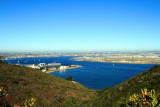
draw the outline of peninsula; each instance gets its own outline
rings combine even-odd
[[[57,71],[64,71],[68,69],[71,69],[81,67],[80,65],[61,65],[61,63],[47,63],[49,64],[43,63],[40,63],[36,64],[32,64],[26,65],[24,66],[36,69],[39,69],[43,72],[49,73]]]
[[[69,65],[67,66],[62,66],[55,68],[49,68],[45,71],[46,70],[43,71],[42,69],[42,72],[46,71],[44,72],[49,73],[59,71],[64,71],[68,69],[72,69],[80,67],[83,67],[79,65]]]
[[[72,60],[81,61],[87,61],[100,62],[104,62],[119,63],[124,63],[139,64],[160,64],[160,56],[158,55],[152,54],[146,55],[140,54],[134,55],[136,54],[113,54],[115,55],[103,56],[99,56],[93,57],[95,56],[88,57],[90,56],[78,57],[72,58]]]

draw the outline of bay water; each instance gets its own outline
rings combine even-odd
[[[51,63],[53,62],[60,63],[63,65],[79,65],[83,67],[81,67],[72,69],[68,69],[64,71],[58,71],[50,73],[52,75],[67,79],[68,76],[72,76],[74,81],[78,82],[85,86],[86,87],[97,90],[100,90],[106,88],[112,87],[119,84],[120,83],[144,71],[149,69],[150,68],[156,64],[133,64],[115,63],[110,63],[98,62],[80,61],[75,61],[70,59],[76,56],[59,56],[57,57],[46,57],[28,58],[18,58],[4,61],[11,64],[17,64],[17,63],[21,65],[29,64],[46,63]]]

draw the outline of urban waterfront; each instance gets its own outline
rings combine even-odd
[[[76,56],[60,56],[58,57],[46,57],[28,58],[18,58],[4,61],[11,64],[17,64],[24,65],[28,64],[47,63],[51,63],[53,62],[60,63],[63,65],[79,65],[83,67],[81,67],[72,69],[68,69],[64,71],[60,71],[49,73],[52,75],[54,75],[63,78],[67,78],[68,76],[72,76],[74,81],[76,81],[89,88],[96,89],[96,90],[103,89],[108,87],[112,87],[144,71],[149,69],[150,68],[156,64],[134,64],[110,63],[98,62],[80,61],[74,61],[70,59]]]

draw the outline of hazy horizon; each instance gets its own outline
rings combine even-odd
[[[29,50],[31,51],[23,50],[10,50],[0,51],[0,53],[13,53],[17,54],[15,53],[19,54],[17,53],[21,54],[25,53],[28,54],[26,53],[31,54],[45,54],[60,53],[113,53],[111,52],[116,53],[120,53],[118,52],[123,53],[123,52],[126,53],[131,53],[129,52],[134,53],[144,53],[148,52],[146,53],[154,52],[152,53],[156,52],[160,52],[160,49],[155,49],[157,50],[152,49],[154,50]]]

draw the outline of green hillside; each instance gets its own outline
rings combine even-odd
[[[149,90],[154,89],[158,92],[160,92],[160,66],[156,65],[158,66],[155,66],[150,69],[149,70],[139,74],[140,75],[135,76],[132,78],[112,88],[104,90],[101,92],[99,94],[89,101],[86,102],[81,105],[83,107],[125,107],[129,105],[126,103],[130,102],[128,101],[129,97],[130,96],[135,93],[140,93],[141,91],[141,89],[147,88]]]
[[[1,62],[0,63],[0,86],[2,86],[6,85],[8,88],[7,92],[11,97],[12,95],[11,105],[15,104],[22,105],[26,99],[35,98],[36,98],[36,106],[39,107],[79,107],[77,106],[84,107],[124,107],[129,106],[128,104],[129,100],[129,96],[133,95],[135,93],[139,94],[140,92],[141,94],[141,89],[147,88],[149,90],[154,89],[158,92],[160,92],[160,66],[155,66],[148,70],[135,76],[128,80],[114,87],[99,91],[96,92],[87,88],[86,88],[78,83],[73,83],[72,81],[68,81],[64,79],[44,73],[38,70],[21,66],[8,64]]]
[[[8,64],[1,62],[0,63],[0,86],[2,86],[6,85],[8,88],[7,92],[12,98],[11,102],[9,102],[13,105],[14,104],[22,105],[23,102],[24,104],[25,99],[29,99],[32,97],[36,98],[36,106],[39,107],[66,107],[77,106],[83,102],[89,99],[96,94],[96,92],[87,88],[86,88],[78,83],[74,83],[49,74],[41,72],[41,71],[30,68],[29,68],[22,66]]]

